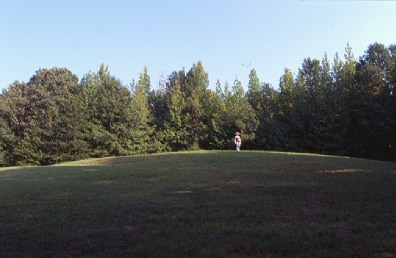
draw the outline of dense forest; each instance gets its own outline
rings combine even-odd
[[[183,69],[173,72],[153,89],[147,67],[143,69],[138,80],[126,85],[110,73],[106,65],[102,65],[97,73],[89,72],[80,79],[66,68],[39,69],[27,82],[14,82],[0,94],[0,166],[49,164],[86,158],[198,149],[233,149],[232,137],[236,131],[240,131],[243,141],[243,149],[249,149],[310,152],[396,161],[396,45],[387,46],[374,42],[359,59],[355,58],[350,47],[346,47],[343,59],[337,55],[330,61],[326,54],[322,60],[305,58],[296,75],[286,68],[276,88],[260,80],[255,70],[251,70],[246,88],[237,78],[232,84],[218,82],[211,87],[202,62],[197,62],[187,71]]]

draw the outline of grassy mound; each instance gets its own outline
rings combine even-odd
[[[396,163],[338,157],[290,153],[260,152],[201,151],[193,152],[86,160],[47,167],[34,167],[4,168],[0,170],[0,257],[97,256],[167,256],[171,257],[294,256],[334,257],[369,256],[396,256]]]

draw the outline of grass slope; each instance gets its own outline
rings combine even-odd
[[[241,257],[258,256],[262,257],[303,256],[325,257],[384,256],[395,257],[396,253],[396,164],[368,160],[315,155],[268,152],[199,151],[195,152],[85,160],[47,167],[23,167],[0,170],[0,257],[98,256]]]

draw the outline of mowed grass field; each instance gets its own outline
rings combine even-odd
[[[339,157],[289,153],[264,152],[200,151],[190,152],[86,160],[45,167],[0,168],[0,257],[166,257],[396,257],[396,163]]]

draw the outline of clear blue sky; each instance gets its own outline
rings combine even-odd
[[[124,85],[129,85],[133,78],[137,79],[144,66],[148,66],[153,87],[157,86],[160,78],[184,67],[188,71],[195,62],[202,61],[210,79],[210,84],[213,89],[218,78],[224,84],[227,80],[231,85],[237,76],[246,88],[250,69],[255,68],[261,81],[269,82],[274,88],[278,88],[279,79],[286,67],[297,73],[304,59],[308,57],[321,59],[326,51],[331,61],[337,51],[342,58],[347,42],[351,46],[356,57],[360,57],[371,43],[378,42],[387,45],[396,44],[396,1],[296,1],[236,0],[105,0],[0,0],[0,89],[6,88],[15,80],[27,82],[38,68],[66,67],[80,78],[90,71],[96,72],[102,63],[107,64],[111,73],[122,81]]]

